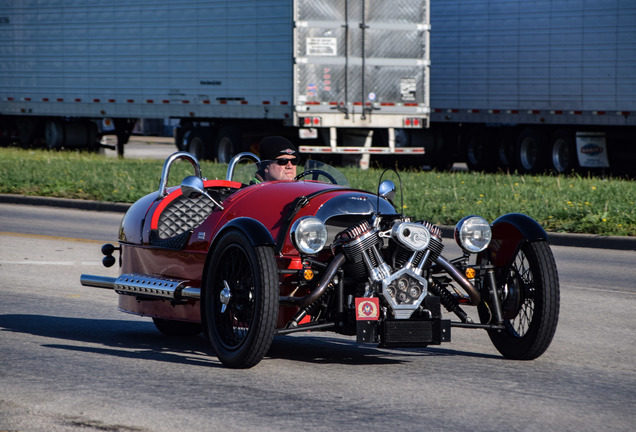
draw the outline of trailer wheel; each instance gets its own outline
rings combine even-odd
[[[499,132],[496,139],[497,147],[497,157],[498,167],[505,171],[506,170],[510,170],[514,168],[514,160],[515,138],[516,135],[514,130],[505,128]]]
[[[550,155],[550,168],[558,173],[567,173],[577,169],[578,167],[578,163],[576,155],[576,149],[572,131],[565,129],[557,129],[552,135],[550,141],[551,150]]]
[[[198,160],[203,160],[206,155],[206,147],[204,139],[202,134],[196,129],[191,129],[184,134],[183,143],[183,150],[190,153],[195,156]]]
[[[535,173],[544,169],[547,161],[547,139],[543,131],[537,128],[526,128],[521,131],[517,140],[515,155],[517,169],[523,173]]]
[[[471,130],[468,135],[465,146],[466,154],[466,164],[471,171],[491,171],[495,168],[496,160],[490,141],[491,141],[491,134],[485,128],[477,128]]]
[[[429,154],[425,156],[429,162],[432,168],[438,171],[447,171],[451,170],[458,155],[458,137],[456,131],[445,128],[437,131],[434,136],[434,144],[433,149]]]
[[[50,120],[46,122],[44,137],[46,145],[48,149],[58,149],[62,147],[64,142],[64,125],[61,121],[57,120]]]
[[[241,147],[241,136],[242,138],[241,130],[235,126],[225,126],[220,130],[216,140],[213,157],[219,163],[228,163],[234,155],[236,155]]]

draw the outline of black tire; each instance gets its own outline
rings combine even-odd
[[[457,134],[446,129],[439,128],[433,133],[432,140],[432,144],[426,146],[426,152],[424,158],[424,164],[428,165],[432,168],[438,171],[448,171],[452,169],[458,154]]]
[[[552,134],[550,141],[550,149],[549,168],[558,173],[569,173],[576,170],[578,167],[578,162],[576,152],[576,147],[574,137],[574,132],[564,129],[559,129]]]
[[[486,129],[478,128],[470,131],[465,143],[466,161],[467,167],[472,171],[492,171],[496,168],[497,156],[491,143],[491,134]]]
[[[514,170],[514,154],[516,133],[512,130],[508,128],[501,128],[496,138],[497,152],[497,164],[500,169],[504,171]]]
[[[219,163],[229,163],[233,156],[237,154],[241,148],[241,142],[242,134],[240,128],[233,126],[225,126],[219,131],[214,148],[213,158]]]
[[[60,149],[64,144],[64,123],[58,120],[50,120],[46,122],[44,138],[45,140],[46,146],[49,150]]]
[[[183,150],[190,153],[195,156],[196,159],[200,161],[206,159],[207,153],[206,145],[207,145],[203,134],[196,129],[193,129],[185,133],[184,137]]]
[[[489,330],[489,336],[497,350],[506,358],[520,360],[532,360],[543,354],[549,346],[555,333],[559,314],[559,283],[556,265],[550,247],[546,241],[528,242],[519,250],[509,268],[503,270],[498,274],[499,288],[506,331]],[[479,313],[482,323],[490,323],[492,315],[486,306],[480,304]]]
[[[540,128],[525,128],[519,135],[515,149],[515,164],[520,173],[536,173],[545,169],[548,160],[547,151],[547,138],[544,133]]]
[[[202,332],[201,324],[197,323],[164,319],[158,318],[153,318],[153,322],[158,330],[163,334],[171,336],[194,336]]]
[[[260,362],[269,349],[272,342],[278,315],[278,304],[279,296],[277,268],[273,248],[265,246],[252,246],[248,238],[240,231],[227,231],[216,245],[209,264],[204,284],[203,313],[204,324],[214,351],[223,365],[233,368],[249,368]]]

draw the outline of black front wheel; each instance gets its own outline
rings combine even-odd
[[[506,358],[520,360],[532,360],[543,354],[549,346],[555,333],[559,314],[559,283],[556,265],[547,241],[536,241],[527,243],[520,249],[508,268],[498,274],[500,300],[502,308],[505,330],[490,330],[489,335],[496,349]],[[492,319],[491,310],[483,303],[479,308],[479,313],[482,323],[490,323]]]
[[[266,246],[253,246],[245,235],[238,231],[229,231],[222,236],[213,251],[204,284],[205,291],[203,300],[204,312],[204,324],[212,346],[218,358],[225,366],[233,368],[249,368],[259,363],[269,349],[273,339],[278,313],[278,272],[273,250]]]

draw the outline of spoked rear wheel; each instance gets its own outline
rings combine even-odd
[[[248,368],[257,364],[267,352],[272,342],[278,313],[278,274],[273,249],[265,246],[253,246],[243,233],[235,231],[225,233],[216,246],[211,259],[205,284],[204,305],[204,319],[209,339],[218,358],[225,366],[235,368]]]
[[[498,276],[500,285],[499,290],[504,322],[506,329],[502,331],[490,330],[489,335],[496,349],[506,358],[521,360],[529,360],[537,358],[547,350],[555,333],[559,314],[559,281],[555,262],[548,243],[544,241],[536,241],[525,244],[518,252],[508,269]],[[489,322],[491,317],[487,307],[479,306],[479,314],[482,322]]]

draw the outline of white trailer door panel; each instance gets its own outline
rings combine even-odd
[[[295,102],[298,114],[321,115],[324,120],[322,126],[353,126],[402,127],[404,116],[428,117],[429,98],[428,93],[428,37],[429,33],[427,0],[382,1],[378,0],[333,0],[327,1],[297,0],[295,4]]]

